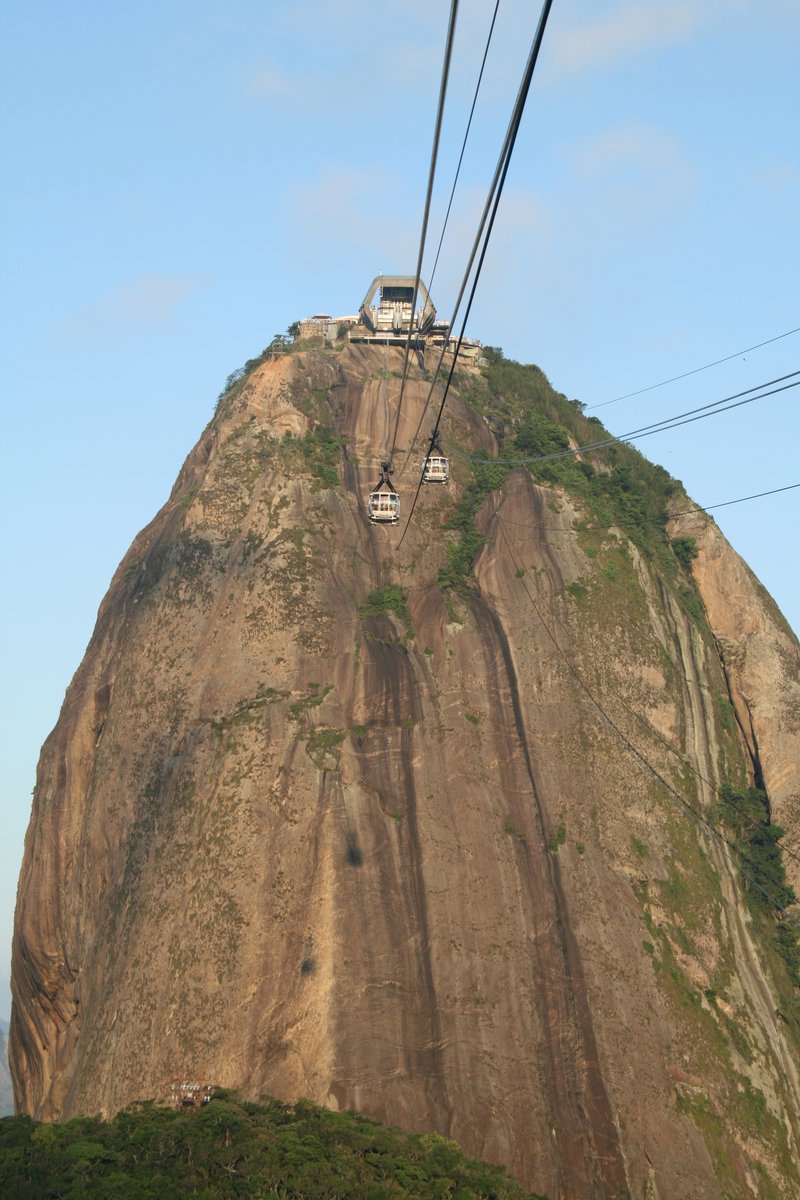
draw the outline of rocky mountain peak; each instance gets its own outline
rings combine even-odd
[[[136,539],[113,578],[89,646],[42,753],[20,886],[14,954],[11,1060],[18,1107],[41,1119],[114,1112],[139,1097],[164,1098],[176,1077],[360,1112],[411,1130],[437,1130],[551,1197],[796,1195],[800,1106],[797,938],[761,893],[779,887],[788,907],[800,848],[800,691],[797,644],[769,598],[706,515],[692,512],[679,484],[628,446],[525,464],[595,440],[598,426],[550,386],[544,374],[487,350],[485,364],[459,366],[441,427],[452,481],[423,488],[409,530],[371,525],[364,503],[397,432],[393,476],[405,518],[419,480],[421,447],[433,423],[425,367],[413,365],[397,420],[402,353],[394,346],[298,344],[291,353],[256,361],[228,387],[161,512]],[[784,826],[784,857],[767,831]]]

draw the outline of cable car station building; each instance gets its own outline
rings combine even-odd
[[[318,313],[299,322],[298,339],[320,339],[325,345],[334,345],[346,338],[348,342],[405,346],[411,329],[411,344],[417,352],[423,352],[426,345],[435,344],[452,350],[457,340],[450,336],[449,322],[436,320],[436,310],[424,282],[420,278],[417,290],[418,308],[413,314],[415,276],[381,275],[374,278],[356,315],[334,317],[326,313]],[[458,357],[468,361],[480,361],[481,343],[473,339],[462,338]]]
[[[418,299],[422,302],[415,315],[411,312],[414,299],[414,276],[377,275],[372,282],[359,309],[359,324],[350,331],[350,341],[383,344],[405,344],[411,328],[420,340],[433,332],[437,312],[421,278],[418,287]],[[377,294],[377,303],[373,303]]]

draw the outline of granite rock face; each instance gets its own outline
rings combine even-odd
[[[739,556],[733,553],[716,526],[693,513],[676,518],[675,527],[683,535],[695,537],[699,554],[693,568],[717,645],[735,714],[747,746],[753,773],[769,795],[773,820],[787,831],[782,842],[788,851],[785,867],[796,892],[800,892],[800,649],[796,638],[766,591]]]
[[[795,1196],[800,1114],[796,1026],[786,1017],[780,964],[749,912],[738,873],[721,846],[680,804],[711,815],[724,778],[763,783],[791,844],[798,847],[798,646],[774,607],[707,517],[675,517],[675,533],[698,540],[695,568],[708,619],[692,617],[675,586],[615,527],[588,543],[580,501],[516,468],[483,502],[476,517],[482,538],[469,588],[445,591],[436,582],[455,533],[445,530],[471,475],[456,457],[450,486],[424,488],[408,533],[369,525],[363,504],[394,431],[400,352],[352,345],[339,352],[308,350],[262,364],[231,392],[184,465],[169,501],[129,549],[102,604],[93,638],[42,753],[20,884],[14,952],[11,1060],[18,1109],[45,1120],[116,1111],[137,1098],[164,1098],[176,1077],[217,1083],[253,1096],[299,1097],[455,1138],[468,1153],[506,1164],[525,1185],[554,1197]],[[464,368],[446,411],[444,444],[490,455],[497,432],[467,401],[480,368]],[[419,454],[400,473],[428,392],[415,367],[397,426],[396,482],[407,512],[419,473]],[[721,719],[720,699],[735,707],[736,724]]]

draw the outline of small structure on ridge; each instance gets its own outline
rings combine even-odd
[[[179,1110],[196,1109],[208,1104],[213,1094],[213,1085],[199,1082],[175,1081],[170,1085],[169,1104]]]
[[[415,276],[378,275],[372,282],[359,309],[359,325],[350,331],[350,341],[373,342],[381,344],[403,343],[407,340],[410,329],[420,341],[432,330],[436,317],[436,311],[423,281],[419,280],[417,296],[421,303],[415,314],[413,310]],[[377,304],[372,303],[378,293]]]

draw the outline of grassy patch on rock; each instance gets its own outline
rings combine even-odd
[[[406,627],[406,639],[414,636],[413,622],[408,608],[407,593],[399,585],[389,584],[371,593],[366,602],[359,610],[359,615],[362,620],[378,615],[392,615]]]

